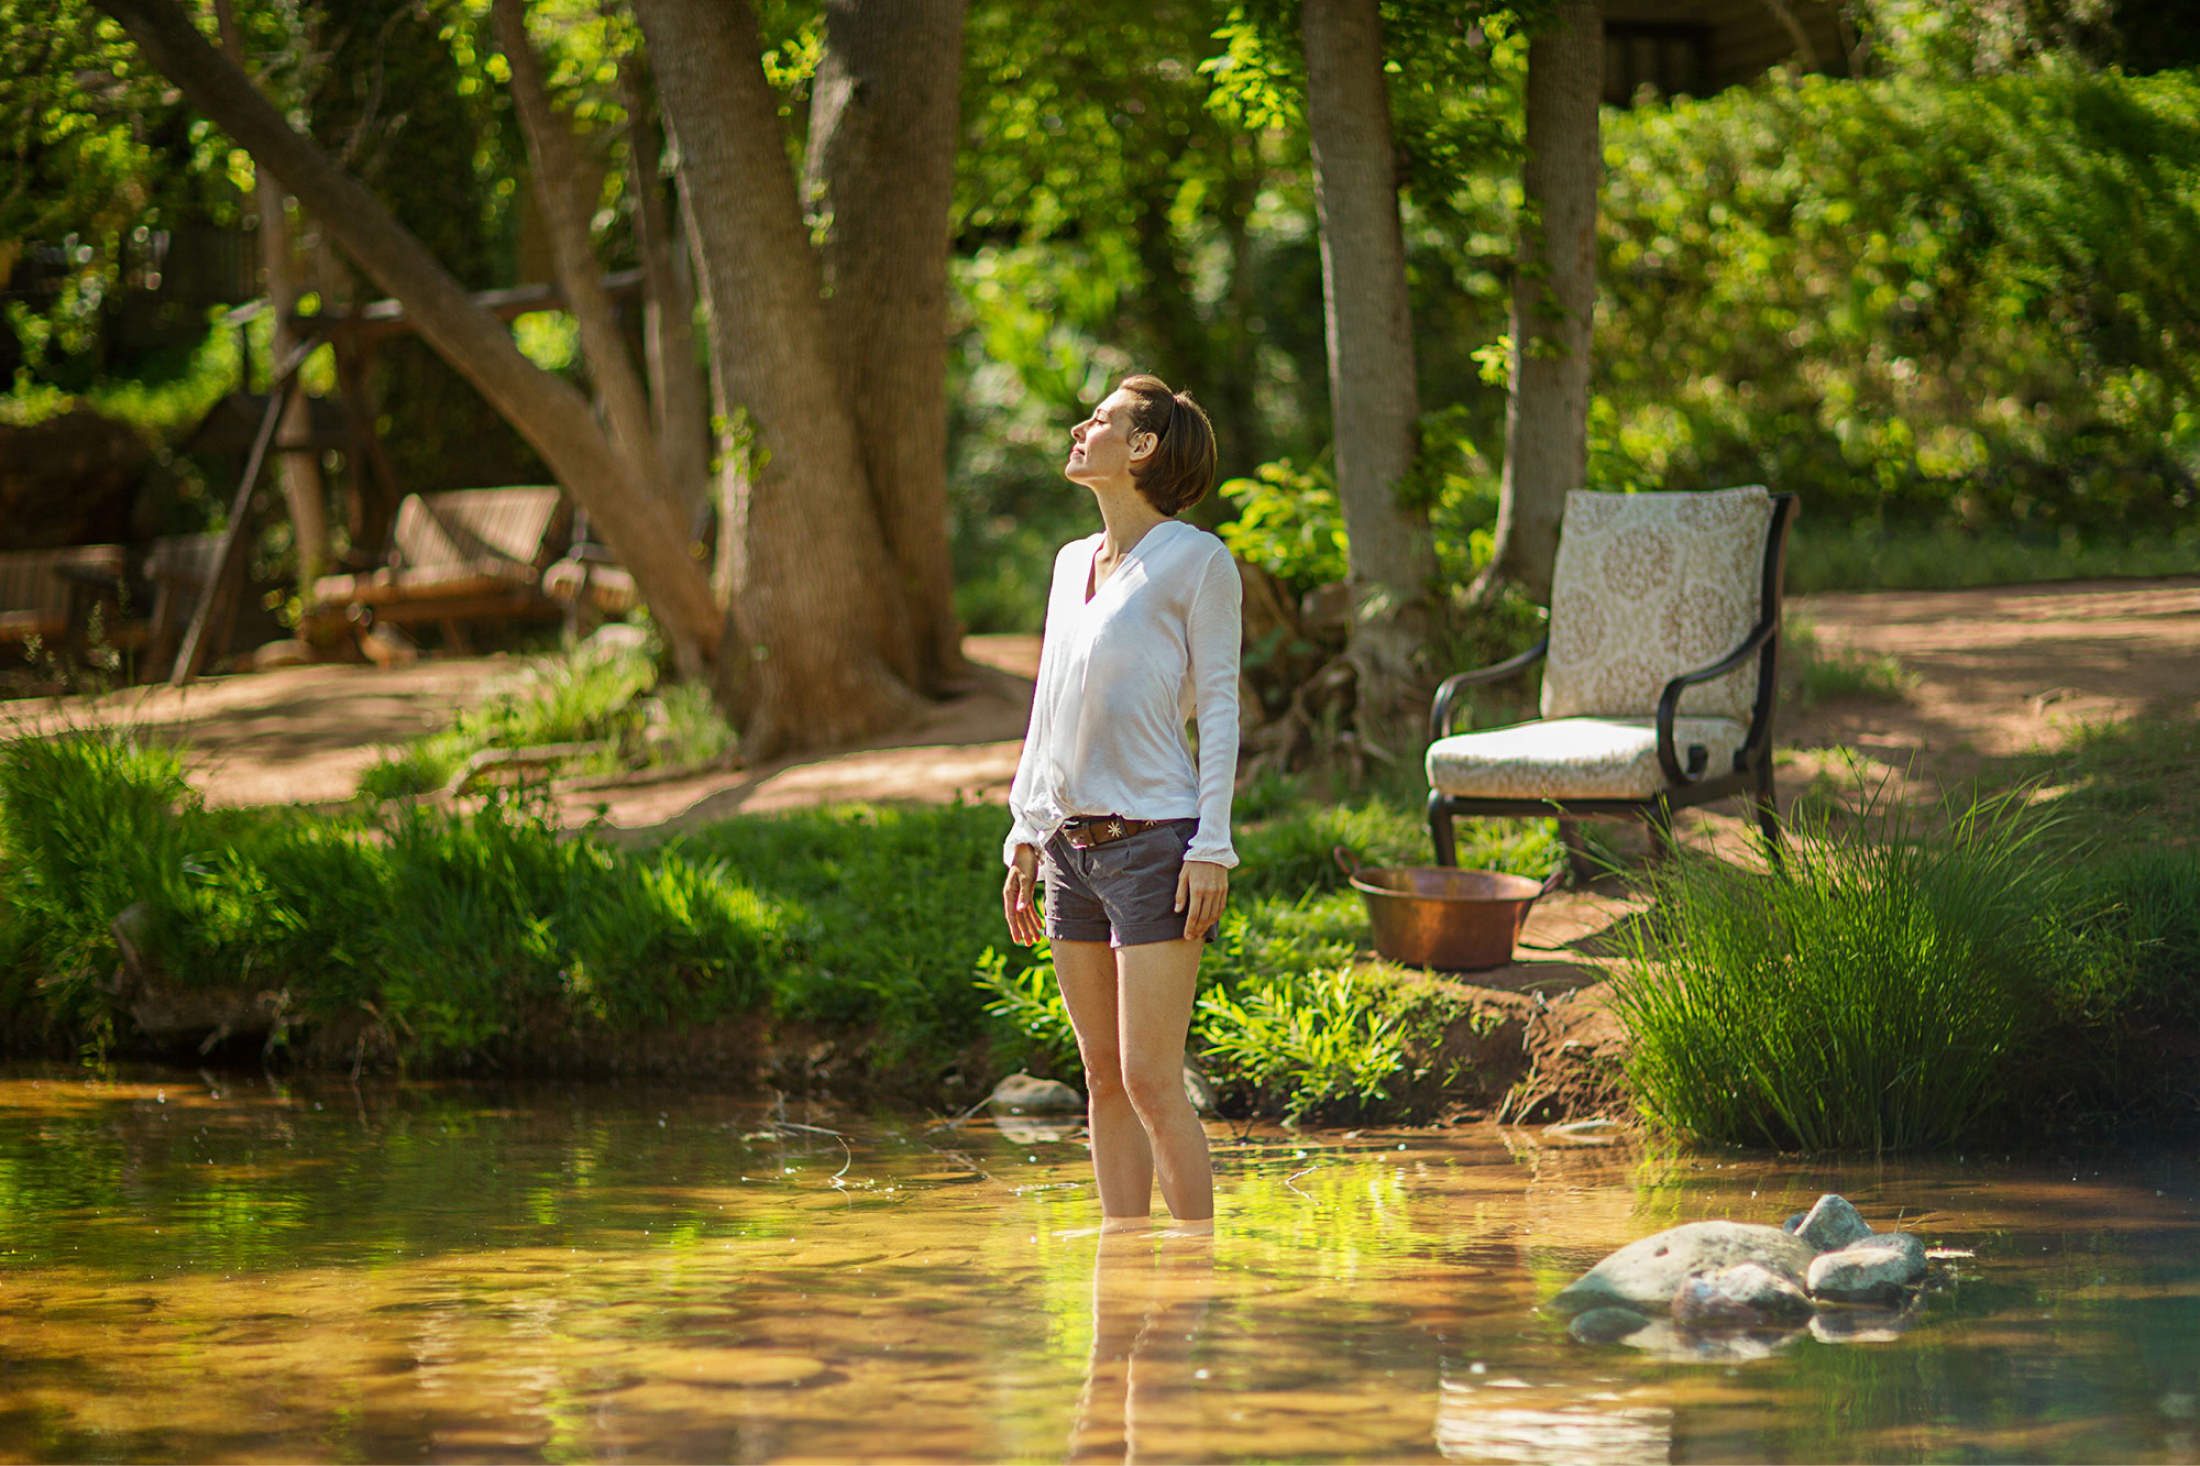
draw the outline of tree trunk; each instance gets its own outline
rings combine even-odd
[[[576,319],[582,351],[601,403],[613,446],[623,455],[633,476],[659,496],[676,503],[677,496],[659,454],[650,403],[629,354],[590,239],[591,202],[586,196],[595,176],[583,168],[570,127],[554,110],[527,32],[523,0],[492,0],[495,29],[511,73],[511,89],[529,156],[535,196],[550,240],[555,271],[567,308]]]
[[[854,428],[828,349],[819,278],[788,162],[776,99],[763,73],[755,18],[746,0],[641,0],[637,7],[667,117],[679,144],[681,186],[695,234],[716,365],[729,403],[746,412],[752,437],[746,495],[720,532],[740,535],[735,593],[728,617],[729,655],[750,660],[722,676],[721,687],[738,700],[745,749],[752,757],[855,740],[892,725],[915,710],[908,682],[898,673],[916,662]],[[902,430],[923,435],[923,423],[902,424]]]
[[[921,691],[937,694],[959,681],[963,670],[949,550],[946,469],[949,223],[957,142],[964,0],[827,0],[825,50],[814,85],[804,193],[827,226],[821,257],[827,318],[844,399],[850,406],[877,517],[892,559],[913,661],[900,671]]]
[[[312,444],[311,404],[303,390],[292,392],[276,432],[277,472],[291,521],[299,594],[309,597],[314,581],[330,568],[330,539],[326,500],[318,450]],[[259,219],[258,240],[273,324],[269,353],[270,370],[293,355],[299,340],[289,321],[301,293],[300,272],[289,231],[286,194],[268,171],[255,169],[255,200]],[[224,52],[242,72],[247,58],[231,0],[217,0],[216,15]]]
[[[1476,588],[1477,596],[1489,596],[1500,582],[1513,582],[1537,601],[1548,601],[1566,495],[1585,484],[1594,308],[1597,196],[1601,167],[1599,123],[1603,45],[1598,0],[1560,0],[1556,28],[1530,40],[1528,66],[1523,207],[1512,296],[1513,349],[1505,458],[1494,556]]]
[[[1417,448],[1418,404],[1392,130],[1383,67],[1381,26],[1377,0],[1305,0],[1301,17],[1326,307],[1327,352],[1339,497],[1346,523],[1354,616],[1347,649],[1357,676],[1361,732],[1395,740],[1417,724],[1428,627],[1428,594],[1436,568],[1424,510],[1400,505],[1396,487],[1412,466]]]
[[[704,572],[687,553],[687,538],[668,507],[633,479],[579,392],[526,359],[501,323],[471,301],[462,287],[374,196],[291,128],[239,70],[209,48],[174,0],[97,0],[122,25],[150,61],[260,166],[275,174],[379,287],[402,302],[423,337],[534,446],[632,573],[678,660],[695,671],[717,651],[719,617]]]
[[[634,227],[644,278],[644,348],[659,451],[670,485],[692,533],[705,525],[709,495],[709,427],[702,372],[697,364],[694,331],[694,284],[683,241],[675,231],[659,183],[659,149],[653,102],[642,75],[638,52],[621,65],[622,98],[628,115],[627,134],[630,183],[635,199]]]

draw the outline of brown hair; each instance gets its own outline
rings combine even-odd
[[[1142,464],[1133,466],[1133,483],[1158,513],[1173,517],[1202,499],[1213,485],[1218,461],[1213,429],[1203,409],[1186,393],[1174,392],[1157,376],[1136,373],[1121,380],[1117,389],[1133,393],[1136,400],[1129,413],[1132,431],[1155,434],[1158,447]]]

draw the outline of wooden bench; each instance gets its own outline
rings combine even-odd
[[[464,622],[558,615],[560,609],[542,590],[542,572],[551,560],[558,535],[570,524],[570,513],[555,486],[463,490],[405,497],[399,508],[388,564],[367,573],[321,577],[314,585],[314,614],[345,613],[356,623],[441,624],[452,647],[465,648]]]
[[[50,645],[67,641],[83,624],[87,611],[104,590],[110,599],[124,572],[125,551],[118,545],[91,545],[0,553],[0,644],[23,644],[35,639]]]
[[[189,625],[216,574],[223,536],[216,532],[161,537],[150,542],[139,557],[139,579],[148,590],[149,614],[137,630],[142,643],[142,675],[165,676]]]

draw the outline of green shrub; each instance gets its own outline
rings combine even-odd
[[[1882,804],[1843,824],[1804,820],[1795,825],[1784,872],[1769,875],[1684,855],[1650,877],[1652,904],[1643,918],[1622,927],[1627,967],[1615,985],[1616,1006],[1635,1044],[1628,1071],[1645,1114],[1669,1129],[1703,1140],[1815,1151],[1908,1149],[1972,1138],[2014,1097],[2078,949],[2057,915],[2067,909],[2069,876],[2017,799],[2004,797],[1950,812],[1945,830],[1929,833],[1898,807]]]
[[[943,807],[845,806],[723,821],[672,842],[664,853],[724,864],[782,915],[786,946],[771,981],[772,1016],[864,1039],[864,1061],[883,1071],[910,1071],[931,1083],[954,1067],[958,1054],[986,1034],[982,1000],[970,977],[983,952],[1003,942],[1000,851],[1007,815],[997,807],[956,804]],[[1030,959],[1015,951],[1007,959],[1013,969]]]
[[[1599,278],[1610,302],[1598,318],[1598,389],[1616,409],[1615,444],[1643,482],[1684,490],[1758,481],[1805,495],[1798,585],[1889,583],[1861,565],[1832,581],[1816,578],[1819,536],[1838,525],[1997,527],[2055,545],[2071,530],[2112,546],[2140,526],[2167,532],[2189,522],[2200,465],[2200,203],[2200,76],[2185,70],[2138,77],[2052,66],[1961,84],[1910,77],[1858,82],[1809,76],[1614,114],[1607,119]],[[1936,585],[1970,572],[1961,558],[1913,562]],[[1996,572],[2035,579],[2029,563]]]

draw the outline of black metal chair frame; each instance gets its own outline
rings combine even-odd
[[[1777,695],[1777,669],[1783,581],[1788,536],[1796,511],[1796,495],[1774,494],[1763,559],[1760,619],[1737,648],[1712,664],[1677,675],[1663,689],[1656,715],[1657,756],[1668,786],[1649,798],[1552,800],[1532,798],[1458,796],[1431,789],[1426,807],[1438,865],[1457,865],[1453,820],[1459,817],[1540,816],[1644,819],[1661,845],[1671,846],[1673,811],[1740,795],[1751,798],[1769,859],[1777,864],[1781,858],[1780,827],[1774,787],[1772,734]],[[1685,765],[1673,729],[1684,690],[1733,671],[1754,654],[1758,659],[1758,680],[1748,731],[1730,770],[1706,773],[1707,754],[1701,745],[1691,745]],[[1431,711],[1431,741],[1451,736],[1454,713],[1466,688],[1497,682],[1531,668],[1548,655],[1548,634],[1532,648],[1492,667],[1451,675],[1436,692]]]

